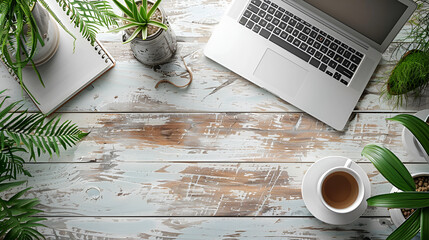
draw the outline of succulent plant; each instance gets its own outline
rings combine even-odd
[[[116,15],[116,19],[121,19],[126,24],[110,31],[114,32],[118,32],[124,30],[132,30],[133,32],[130,36],[124,43],[128,43],[137,37],[141,33],[142,40],[146,40],[148,36],[148,26],[150,25],[161,28],[167,30],[168,27],[164,24],[155,20],[151,19],[158,7],[162,0],[158,0],[152,4],[149,10],[148,9],[149,5],[147,0],[144,0],[136,2],[135,0],[125,0],[126,6],[122,4],[117,0],[113,0],[116,6],[124,13],[125,17],[120,16]]]

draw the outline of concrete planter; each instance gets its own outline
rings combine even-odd
[[[159,28],[157,32],[149,36],[148,36],[146,40],[142,40],[141,38],[135,38],[130,42],[130,46],[136,59],[144,64],[152,66],[162,64],[168,61],[175,53],[177,49],[177,43],[175,34],[171,28],[166,15],[162,7],[158,7],[162,14],[162,22],[169,27],[166,30]],[[123,41],[127,40],[131,34],[126,31],[123,36]],[[153,4],[153,2],[149,1],[150,2]]]

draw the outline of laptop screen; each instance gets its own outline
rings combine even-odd
[[[303,0],[306,2],[334,18],[370,39],[381,45],[403,14],[407,10],[407,6],[396,0]]]

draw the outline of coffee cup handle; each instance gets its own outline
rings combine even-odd
[[[351,159],[348,159],[345,164],[344,167],[349,168],[350,168],[350,167],[353,162]]]

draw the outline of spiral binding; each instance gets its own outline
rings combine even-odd
[[[105,59],[105,63],[112,62],[112,61],[108,55],[106,53],[104,49],[98,42],[97,40],[96,43],[97,45],[94,46],[94,48],[97,52],[99,56],[100,55],[102,59]]]

